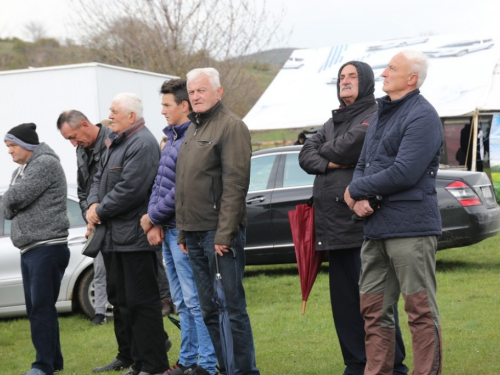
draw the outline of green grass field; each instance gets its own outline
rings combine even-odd
[[[328,276],[325,265],[319,274],[308,302],[306,314],[301,316],[301,294],[296,265],[279,265],[275,266],[255,266],[247,267],[245,279],[248,306],[254,332],[258,366],[263,374],[275,375],[288,374],[342,374],[344,367],[335,333],[330,307],[328,288]],[[464,375],[499,375],[500,353],[500,253],[498,236],[469,247],[440,251],[437,256],[438,299],[442,324],[444,359],[443,374]],[[91,369],[112,359],[117,354],[112,324],[94,327],[80,313],[60,316],[62,349],[65,357],[65,370],[62,374],[92,375]],[[28,319],[0,320],[0,374],[20,374],[28,369],[35,355],[30,339]],[[407,350],[407,365],[412,368],[411,342],[404,307],[400,302],[401,325]],[[165,318],[165,324],[174,344],[169,354],[172,365],[177,359],[179,344],[179,330]]]
[[[491,175],[494,187],[495,194],[496,196],[497,202],[500,202],[500,172],[492,172]]]

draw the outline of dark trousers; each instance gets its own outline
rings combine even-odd
[[[32,368],[40,369],[49,375],[53,374],[55,370],[63,369],[63,358],[61,350],[58,317],[55,305],[59,296],[61,281],[70,258],[69,250],[67,245],[50,245],[37,247],[30,250],[21,256],[21,268],[23,280],[23,284],[27,313],[30,321],[31,339],[36,351],[36,361],[32,363]]]
[[[109,302],[113,307],[113,315],[114,331],[118,347],[118,353],[115,357],[118,359],[129,365],[133,363],[132,355],[125,328],[117,301],[115,283],[110,283],[110,274],[113,267],[112,262],[113,258],[112,253],[102,251],[102,253],[106,270],[106,290]]]
[[[163,259],[162,248],[156,252],[158,268],[158,284],[160,292],[160,300],[167,299],[172,299],[170,289],[169,283],[166,272],[165,264]]]
[[[111,267],[112,257],[111,253],[102,251],[102,253],[106,270],[106,290],[108,297],[108,301],[113,307],[113,313],[114,331],[118,346],[118,351],[116,358],[129,365],[133,363],[130,346],[128,341],[126,332],[116,298],[116,291],[115,284],[109,282],[109,278]],[[160,293],[161,299],[166,298],[170,298],[170,291],[165,269],[163,265],[158,264],[158,284],[160,289]],[[159,263],[162,258],[161,250],[156,252],[157,254],[158,263]],[[166,276],[162,276],[162,271],[163,273]]]
[[[134,362],[133,368],[152,374],[166,371],[169,367],[166,351],[166,346],[157,276],[158,266],[155,251],[138,251],[136,252],[118,252],[112,253],[112,257],[109,282],[116,291],[116,300],[131,349],[132,358]]]
[[[359,280],[361,269],[360,247],[355,249],[335,250],[329,251],[329,268],[330,296],[335,326],[346,368],[344,375],[363,375],[366,364],[365,337],[364,321],[360,311]],[[397,317],[397,306],[395,306],[396,326],[396,350],[394,370],[394,374],[401,375],[407,374],[408,368],[403,363],[405,356],[405,349]]]

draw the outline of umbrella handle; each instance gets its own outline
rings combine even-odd
[[[218,254],[219,253],[215,252],[215,259],[216,269],[216,273],[220,275],[218,263]],[[228,248],[232,253],[233,259],[237,258],[236,257],[236,253],[235,250],[231,247],[228,247]]]

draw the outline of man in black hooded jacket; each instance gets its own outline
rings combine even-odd
[[[351,61],[344,64],[339,71],[337,83],[337,91],[340,107],[332,112],[332,116],[317,133],[306,141],[299,155],[300,166],[308,173],[316,175],[313,190],[315,217],[316,251],[328,251],[329,262],[330,296],[335,325],[346,368],[344,375],[363,375],[366,364],[364,321],[360,312],[359,287],[358,282],[361,269],[360,251],[363,240],[363,222],[352,220],[352,212],[342,199],[346,188],[352,180],[354,169],[360,155],[368,125],[378,109],[374,96],[374,75],[370,66],[364,62]],[[403,363],[405,355],[404,345],[397,322],[396,350],[394,374],[406,374],[409,370]]]

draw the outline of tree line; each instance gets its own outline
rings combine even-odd
[[[75,41],[67,40],[62,43],[55,39],[45,37],[44,28],[32,23],[25,26],[33,40],[29,42],[15,38],[0,40],[0,70],[59,65],[88,62],[98,62],[113,65],[184,77],[189,70],[198,67],[211,66],[219,70],[224,91],[223,99],[226,105],[239,115],[244,116],[257,100],[274,77],[289,54],[289,50],[274,61],[258,62],[254,57],[272,45],[283,43],[286,39],[281,27],[283,13],[277,14],[266,12],[265,2],[260,7],[255,0],[74,0],[72,4],[74,12],[72,17],[67,20],[73,30],[78,30]]]

